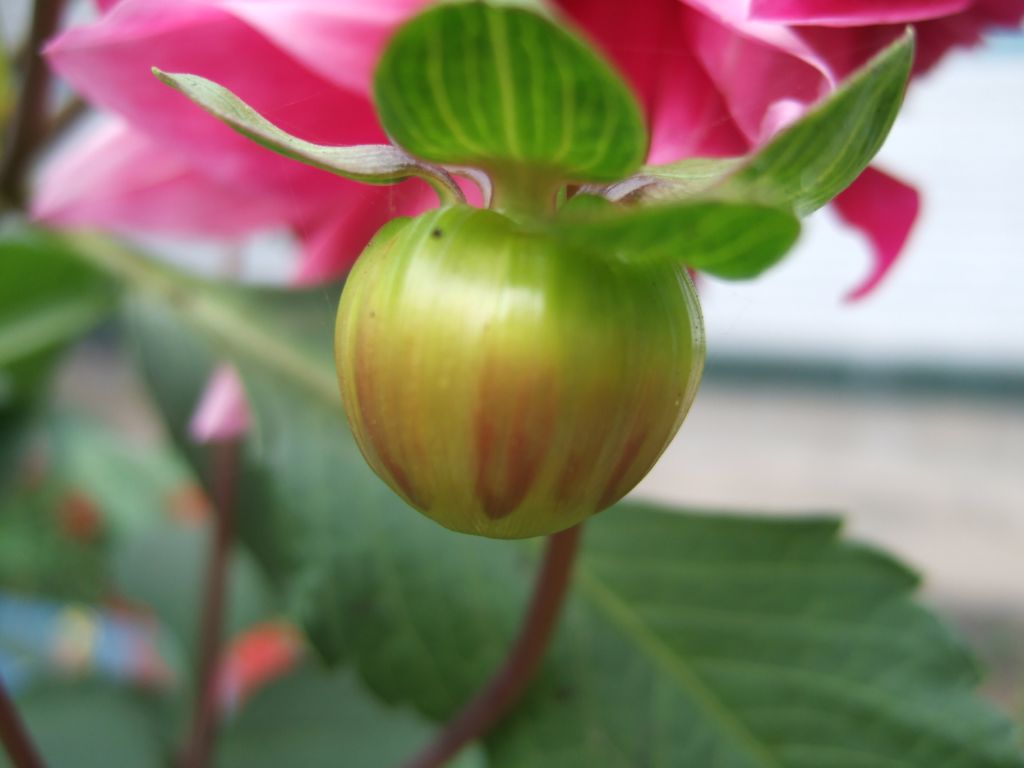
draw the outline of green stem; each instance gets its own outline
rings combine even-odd
[[[523,216],[530,217],[547,217],[555,212],[559,183],[541,173],[526,173],[514,168],[503,170],[494,170],[487,172],[493,183],[493,193],[490,207],[514,218]]]
[[[403,768],[442,768],[466,745],[484,735],[499,722],[519,700],[536,674],[550,643],[566,596],[582,530],[582,524],[549,537],[543,563],[528,610],[518,637],[502,666],[460,713],[450,720],[434,741],[406,764]]]

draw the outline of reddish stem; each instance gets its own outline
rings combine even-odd
[[[549,537],[543,563],[520,634],[501,668],[484,686],[464,709],[449,722],[433,742],[406,764],[403,768],[441,768],[466,745],[482,736],[495,726],[518,701],[535,675],[545,654],[557,623],[568,587],[582,529],[579,525]]]
[[[13,765],[17,768],[44,768],[44,764],[35,746],[25,725],[8,694],[1,678],[0,680],[0,738]]]
[[[204,768],[209,764],[217,725],[217,675],[222,646],[223,618],[226,598],[228,564],[234,533],[234,515],[238,482],[239,442],[226,441],[213,444],[213,493],[216,511],[213,536],[205,583],[205,598],[199,636],[199,661],[195,686],[196,695],[190,734],[181,764],[182,768]]]
[[[45,126],[45,117],[50,81],[50,73],[40,51],[43,44],[56,31],[63,7],[63,0],[37,0],[34,6],[31,28],[29,34],[25,75],[17,107],[11,122],[9,135],[0,172],[0,194],[13,204],[20,205],[22,201],[22,184],[25,170]]]

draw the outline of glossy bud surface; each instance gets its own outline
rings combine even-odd
[[[675,265],[627,265],[568,250],[543,235],[523,231],[515,222],[493,211],[456,206],[389,223],[361,255],[343,291],[337,319],[335,353],[345,408],[360,448],[375,471],[412,506],[450,529],[492,537],[515,538],[547,534],[567,528],[618,501],[645,476],[677,431],[695,395],[705,359],[703,328],[696,294],[683,268]]]

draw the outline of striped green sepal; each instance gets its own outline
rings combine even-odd
[[[397,32],[379,63],[375,78],[375,100],[382,123],[394,140],[412,154],[435,163],[480,167],[501,178],[545,177],[556,182],[610,182],[631,174],[643,163],[648,136],[640,109],[625,82],[577,36],[537,14],[521,8],[474,2],[442,5],[414,18]]]

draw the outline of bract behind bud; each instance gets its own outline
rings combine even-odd
[[[622,498],[649,470],[678,429],[696,393],[704,361],[703,328],[696,294],[682,267],[670,264],[634,265],[593,257],[522,228],[497,212],[455,206],[386,225],[361,256],[343,292],[336,324],[336,359],[345,407],[358,443],[372,468],[411,505],[448,528],[492,537],[515,538],[547,534],[570,527]]]

